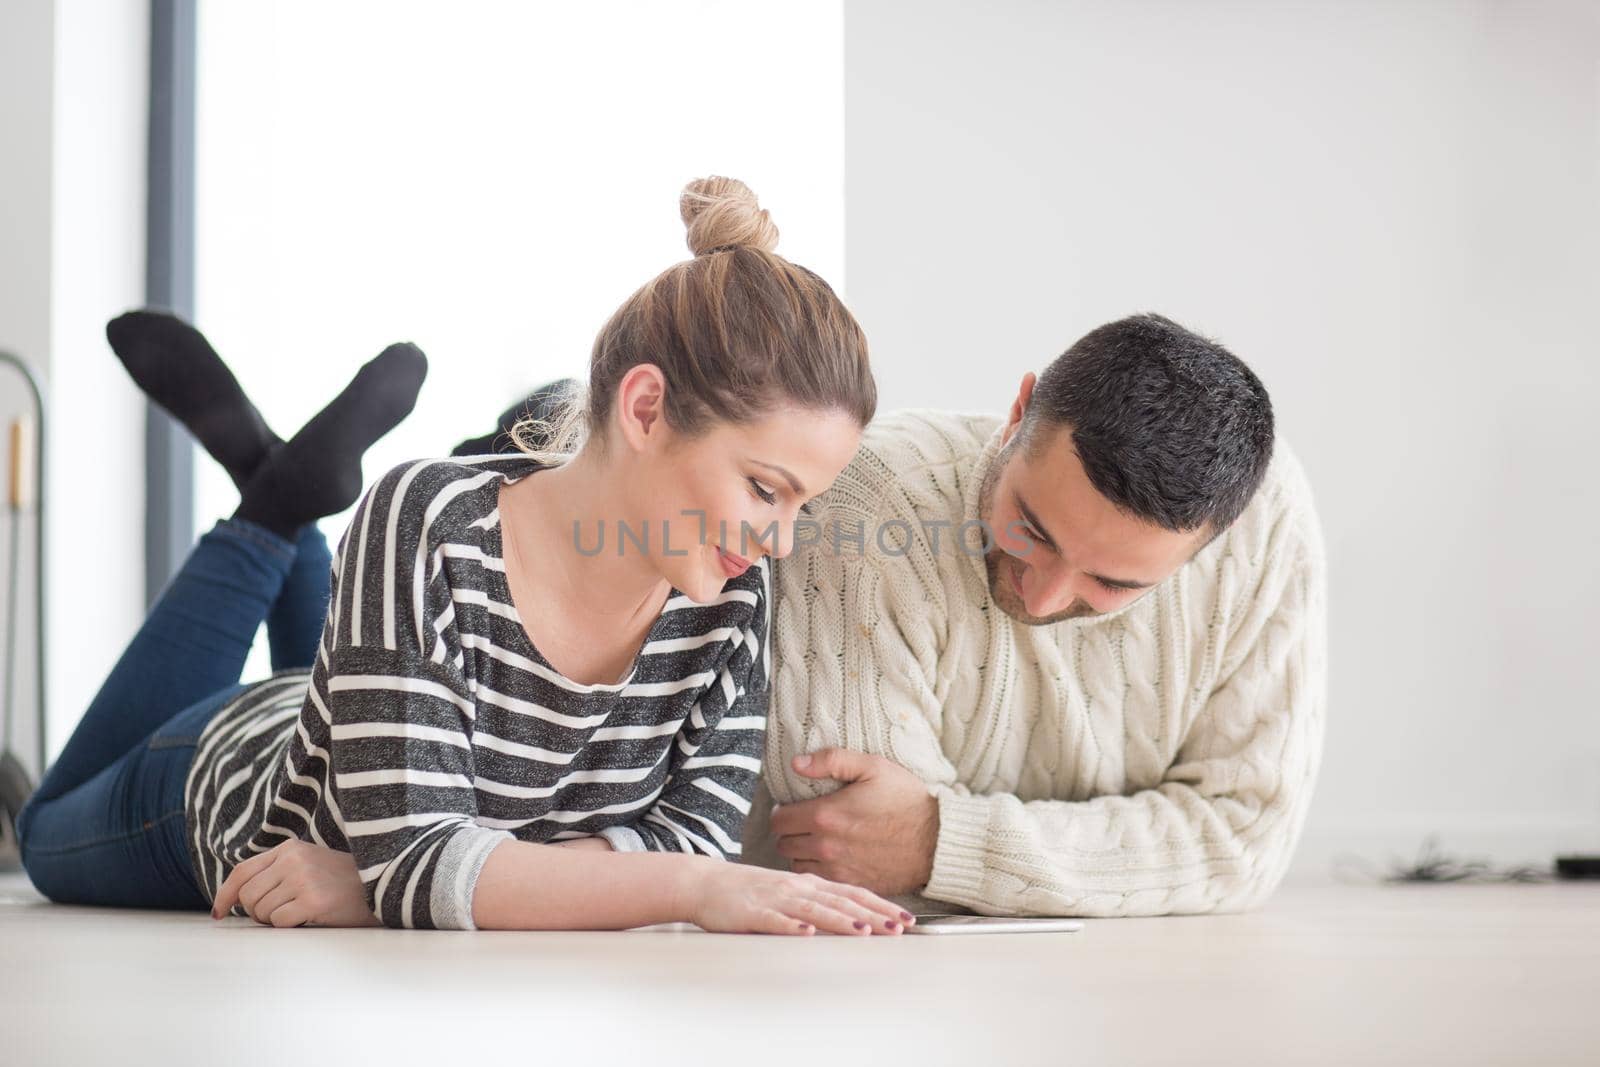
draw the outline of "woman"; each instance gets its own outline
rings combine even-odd
[[[580,446],[559,458],[521,454],[411,463],[390,471],[366,493],[332,559],[313,522],[357,498],[361,451],[409,412],[425,370],[420,351],[393,345],[290,442],[278,442],[200,335],[171,318],[135,313],[107,328],[113,346],[143,389],[188,425],[242,487],[240,509],[202,539],[127,650],[18,822],[26,868],[44,894],[63,902],[242,910],[276,926],[379,922],[400,928],[618,928],[683,919],[715,931],[898,933],[911,916],[862,889],[731,863],[758,773],[768,682],[769,558],[784,554],[798,509],[833,480],[851,456],[877,402],[861,331],[828,285],[772,253],[778,232],[741,182],[694,181],[680,199],[693,259],[668,269],[629,298],[596,337]],[[265,619],[275,673],[252,686],[236,684],[251,638]]]

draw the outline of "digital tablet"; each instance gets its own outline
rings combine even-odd
[[[1025,917],[1019,918],[953,914],[920,914],[915,916],[915,923],[905,928],[907,934],[947,934],[1076,932],[1082,930],[1083,922],[1074,919]]]

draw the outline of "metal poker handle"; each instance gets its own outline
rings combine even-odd
[[[29,365],[11,353],[0,350],[0,363],[13,367],[22,378],[33,401],[34,410],[32,452],[34,474],[30,483],[26,478],[22,451],[16,447],[18,428],[13,425],[9,486],[9,502],[15,517],[30,496],[34,504],[36,576],[35,641],[37,679],[36,690],[38,712],[37,733],[37,766],[41,779],[46,768],[47,743],[46,736],[47,726],[45,676],[47,632],[46,627],[47,581],[45,529],[46,515],[46,410],[43,390]]]
[[[10,428],[9,471],[9,487],[8,499],[12,510],[21,511],[27,506],[26,463],[31,436],[27,421],[21,417],[13,421]]]

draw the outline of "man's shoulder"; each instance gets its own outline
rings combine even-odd
[[[840,505],[849,510],[888,517],[928,511],[961,511],[967,474],[976,466],[980,453],[1003,421],[993,414],[908,408],[883,414],[865,430],[859,450],[824,497],[824,508]]]
[[[1001,417],[991,412],[956,411],[915,408],[887,412],[875,419],[863,434],[862,448],[899,455],[909,453],[937,461],[975,456],[1002,422]]]
[[[1322,566],[1324,553],[1321,528],[1309,479],[1297,454],[1281,436],[1274,443],[1273,454],[1262,482],[1244,511],[1220,541],[1226,541],[1233,552],[1242,555],[1255,567],[1271,563]]]
[[[1280,507],[1301,507],[1310,505],[1311,487],[1303,465],[1297,453],[1280,435],[1274,443],[1272,456],[1262,486],[1267,499],[1273,501]]]
[[[777,605],[781,610],[789,593],[818,584],[868,582],[924,609],[927,620],[943,616],[947,588],[958,587],[971,563],[956,547],[962,525],[973,502],[983,459],[1003,421],[994,415],[930,410],[902,410],[885,414],[870,425],[855,456],[829,489],[818,497],[807,520],[810,532],[802,544],[798,527],[796,550],[776,567]]]

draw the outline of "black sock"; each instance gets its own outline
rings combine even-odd
[[[105,328],[108,342],[142,392],[185,426],[211,456],[225,468],[237,487],[242,487],[281,439],[272,432],[217,353],[198,330],[173,315],[152,311],[132,311],[110,321]]]
[[[541,420],[548,420],[554,417],[560,407],[579,386],[574,379],[561,379],[539,387],[528,396],[507,409],[498,416],[496,432],[463,441],[450,451],[452,456],[463,456],[519,452],[510,435],[511,428],[526,415]],[[542,446],[549,442],[534,442]]]
[[[412,410],[427,370],[426,357],[413,344],[401,343],[390,346],[363,367],[341,393],[270,457],[244,486],[235,517],[252,521],[292,540],[306,523],[344,510],[359,498],[363,482],[360,461],[366,449],[405,418]]]

